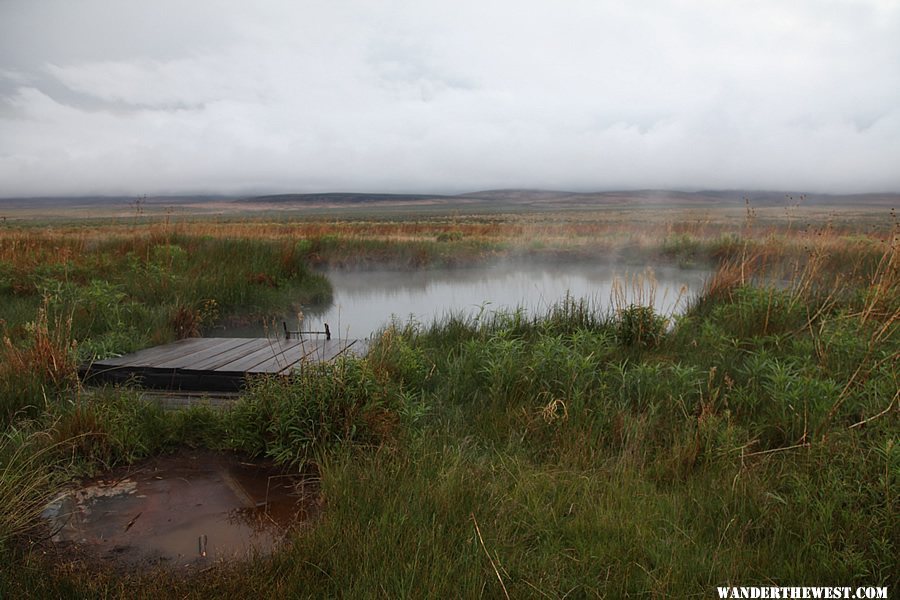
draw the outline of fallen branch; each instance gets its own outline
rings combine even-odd
[[[742,458],[750,457],[753,456],[769,454],[784,451],[800,448],[807,447],[811,446],[809,442],[805,442],[803,443],[790,446],[771,449],[754,452],[742,455]]]
[[[850,429],[856,428],[866,424],[889,413],[893,407],[894,404],[900,396],[900,390],[899,390],[892,399],[888,406],[884,410],[879,413],[861,421],[854,424],[850,425]]]

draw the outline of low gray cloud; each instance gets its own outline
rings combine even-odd
[[[8,0],[0,3],[0,196],[47,194],[318,191],[339,190],[452,192],[495,187],[531,187],[581,189],[640,188],[774,188],[816,191],[900,190],[900,3],[892,0],[770,0],[732,2],[657,0],[630,3],[595,1],[317,2],[154,2],[143,5],[95,0],[35,2]]]

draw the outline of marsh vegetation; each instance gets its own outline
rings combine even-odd
[[[274,223],[262,221],[108,224],[7,228],[0,237],[0,304],[4,320],[0,364],[0,545],[4,563],[0,595],[49,597],[255,594],[304,597],[538,597],[708,594],[715,585],[897,585],[900,496],[900,384],[900,251],[896,221],[876,228],[781,222],[761,226],[750,210],[741,220],[720,222],[608,222],[595,213],[563,219],[493,218]],[[477,315],[450,315],[433,323],[398,321],[381,332],[368,355],[305,368],[288,379],[258,379],[230,409],[163,410],[126,388],[83,390],[75,376],[78,361],[186,336],[225,314],[261,313],[299,298],[327,300],[332,288],[313,268],[464,266],[505,258],[598,260],[611,254],[711,269],[711,276],[681,314],[662,314],[625,288],[604,308],[573,296],[534,312],[510,310]],[[325,508],[315,524],[273,555],[176,579],[163,571],[121,572],[98,570],[41,543],[40,512],[59,483],[188,446],[268,458],[289,472],[315,470]]]

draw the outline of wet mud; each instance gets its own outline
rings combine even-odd
[[[272,553],[292,533],[305,526],[318,513],[319,499],[316,480],[282,473],[271,465],[225,453],[186,450],[175,454],[156,458],[85,481],[64,491],[43,513],[51,532],[51,540],[59,547],[70,547],[82,556],[132,565],[158,565],[179,568],[246,559],[256,555]]]

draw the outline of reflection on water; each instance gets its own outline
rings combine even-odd
[[[449,313],[477,314],[482,310],[491,311],[521,307],[530,312],[539,312],[564,299],[567,293],[577,299],[586,298],[602,310],[611,306],[615,296],[624,294],[626,302],[651,303],[663,314],[677,313],[701,287],[709,271],[662,266],[648,268],[582,264],[553,266],[516,264],[460,269],[405,271],[374,270],[358,272],[336,271],[327,274],[334,288],[334,301],[330,307],[302,307],[304,320],[299,329],[318,331],[328,322],[335,336],[363,339],[380,330],[394,317],[404,322],[411,319],[426,324]],[[283,319],[291,329],[298,329],[298,310],[272,316],[267,324],[259,323],[239,327],[231,326],[214,331],[209,335],[240,336],[280,335]]]

